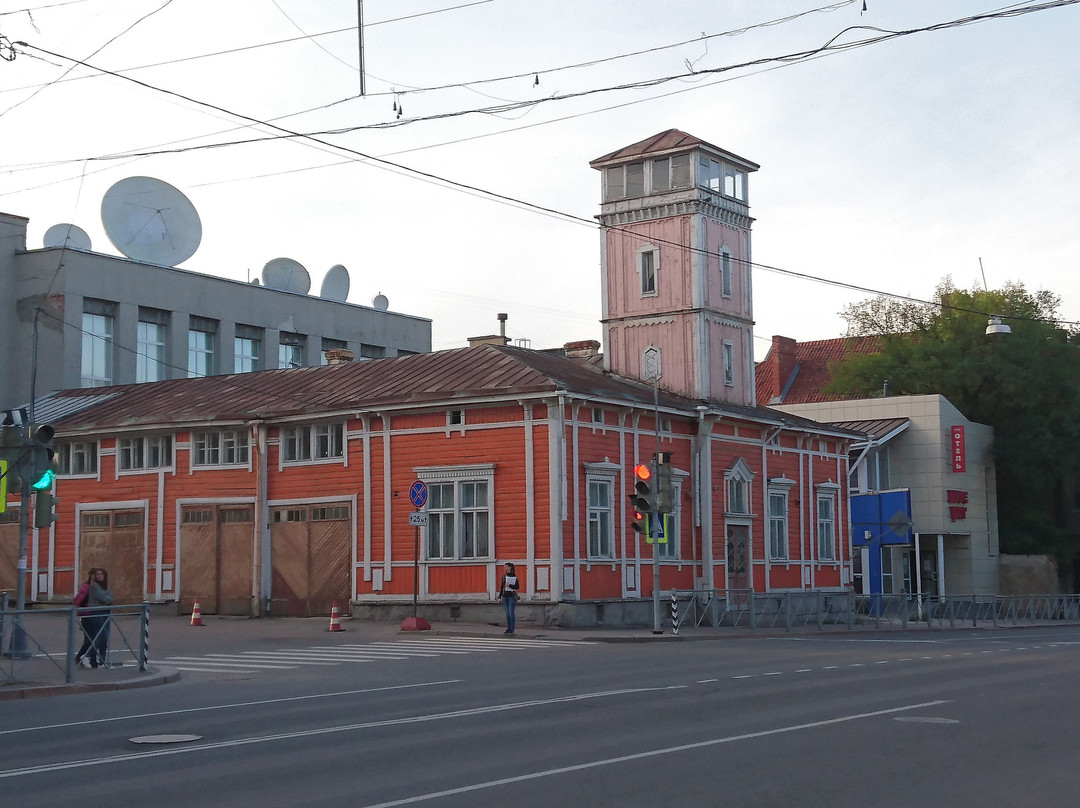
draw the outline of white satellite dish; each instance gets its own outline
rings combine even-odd
[[[373,298],[372,304],[375,309],[381,311],[387,311],[389,304],[388,298],[380,293]]]
[[[262,271],[262,283],[265,287],[302,294],[307,294],[310,288],[310,278],[306,269],[303,265],[292,259],[284,257],[272,259],[266,263]]]
[[[85,231],[73,224],[61,223],[49,227],[43,236],[43,247],[48,248],[60,247],[87,251],[91,250],[91,239]]]
[[[350,279],[347,269],[342,265],[338,264],[331,267],[327,272],[322,282],[320,294],[322,298],[338,302],[345,302],[350,288]]]
[[[108,238],[120,252],[132,260],[173,267],[189,258],[196,252],[201,241],[202,227],[197,211],[184,194],[169,184],[157,179],[148,177],[129,177],[118,182],[108,189],[102,200],[101,211],[102,222]]]

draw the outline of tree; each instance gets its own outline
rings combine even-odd
[[[1064,528],[1080,451],[1080,333],[1063,328],[1058,316],[1059,298],[1050,292],[1029,293],[1022,284],[1010,284],[999,290],[959,290],[946,278],[937,288],[937,304],[924,304],[878,298],[850,305],[840,313],[848,323],[848,336],[877,336],[881,350],[875,354],[853,354],[832,368],[828,392],[850,395],[880,395],[886,384],[889,395],[942,394],[970,419],[994,427],[1000,542],[1002,553],[1047,553],[1055,556],[1063,572],[1074,565]],[[1013,333],[986,335],[988,316],[998,315]]]

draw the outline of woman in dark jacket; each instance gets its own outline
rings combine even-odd
[[[507,620],[507,628],[504,633],[512,636],[515,632],[515,609],[518,596],[519,583],[517,578],[514,563],[507,562],[504,567],[505,571],[500,581],[499,593]]]
[[[83,663],[84,656],[88,659],[91,667],[95,668],[104,663],[108,645],[110,621],[110,608],[113,604],[113,596],[109,590],[107,572],[103,568],[95,567],[90,569],[87,580],[76,595],[74,602],[79,608],[84,639],[82,646],[74,659],[77,666]]]

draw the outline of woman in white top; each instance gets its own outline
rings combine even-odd
[[[505,634],[511,635],[515,634],[515,608],[518,595],[519,584],[513,563],[507,562],[504,567],[504,573],[500,581],[499,594],[506,616],[507,628]]]

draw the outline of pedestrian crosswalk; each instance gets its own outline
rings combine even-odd
[[[196,656],[171,656],[153,661],[182,671],[212,673],[233,673],[288,670],[306,667],[327,667],[341,665],[486,653],[508,652],[592,645],[589,641],[526,639],[506,637],[430,637],[365,643],[347,643],[265,651],[246,651],[234,653],[209,653]]]

